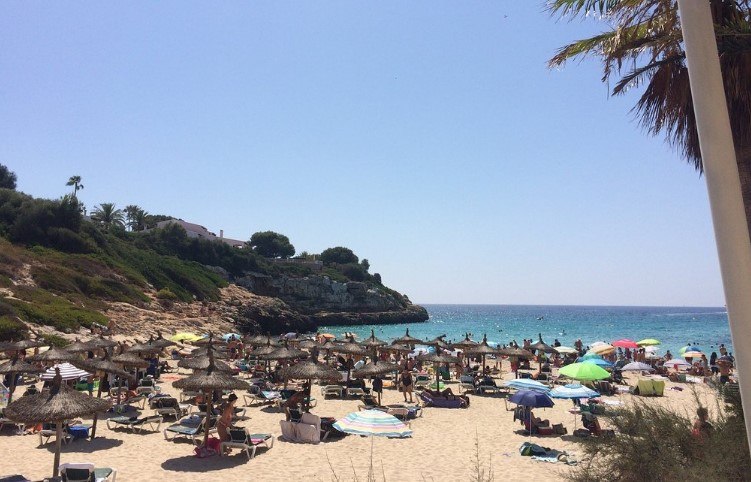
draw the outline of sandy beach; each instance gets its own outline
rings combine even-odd
[[[467,409],[424,408],[423,416],[411,421],[414,437],[405,439],[368,438],[350,435],[315,445],[291,443],[279,438],[282,415],[276,408],[254,406],[247,409],[248,419],[237,423],[256,433],[272,433],[277,439],[271,450],[259,449],[255,458],[249,461],[244,454],[236,450],[229,456],[216,456],[200,459],[193,456],[193,446],[188,441],[166,442],[161,431],[173,421],[163,423],[160,431],[135,434],[121,430],[108,430],[105,423],[99,423],[96,440],[77,440],[63,446],[61,462],[92,462],[98,467],[117,468],[117,481],[156,481],[160,480],[203,481],[209,477],[225,480],[304,480],[331,481],[366,480],[372,456],[376,480],[468,480],[476,470],[476,442],[479,442],[480,463],[485,470],[491,464],[495,480],[544,479],[559,479],[571,468],[561,463],[550,464],[519,455],[519,446],[530,439],[500,396],[471,396],[471,406]],[[54,443],[39,448],[39,437],[35,435],[16,436],[14,428],[6,427],[0,436],[0,475],[19,473],[36,481],[51,474]],[[577,439],[572,436],[575,416],[568,412],[572,405],[570,400],[556,400],[556,407],[535,411],[536,415],[567,427],[569,434],[562,436],[531,436],[531,442],[580,456]],[[711,409],[713,393],[705,384],[681,384],[683,391],[672,390],[674,383],[667,382],[664,397],[643,398],[627,394],[602,398],[630,403],[640,400],[667,405],[679,411],[691,411],[696,409],[692,386]],[[342,417],[358,408],[358,400],[322,399],[319,385],[313,385],[313,394],[319,403],[311,411],[319,416]],[[177,394],[171,383],[183,375],[163,374],[160,385],[163,391]],[[397,403],[403,401],[402,394],[387,388],[384,392],[384,403]],[[513,378],[504,362],[504,379]],[[458,384],[451,382],[448,386],[458,390]],[[607,426],[607,417],[600,418]],[[147,407],[143,414],[152,413]]]

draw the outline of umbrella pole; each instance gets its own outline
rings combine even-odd
[[[94,414],[91,433],[90,440],[93,440],[95,437],[97,425],[98,417],[98,412],[95,412]],[[102,384],[102,378],[100,377],[97,393],[97,398],[101,398]],[[104,375],[106,376],[106,372]]]
[[[205,424],[205,430],[203,447],[207,447],[207,444],[209,433],[211,418],[213,414],[213,408],[212,404],[213,398],[213,393],[209,394],[208,391],[203,391],[206,396],[207,404]]]
[[[312,379],[308,379],[308,383],[307,390],[306,389],[307,394],[305,401],[304,399],[304,404],[306,413],[309,413],[310,409],[310,403],[311,391]]]
[[[11,379],[8,390],[9,390],[8,406],[12,401],[14,392],[14,391],[16,387],[16,377],[19,375],[15,373],[11,373],[10,375]]]
[[[56,438],[55,453],[53,465],[53,477],[57,477],[59,473],[59,467],[61,450],[62,436],[62,421],[56,421]]]

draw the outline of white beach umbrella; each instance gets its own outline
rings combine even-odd
[[[557,346],[559,347],[555,347],[555,349],[558,353],[563,354],[574,354],[579,352],[574,348],[565,346]]]
[[[691,367],[692,365],[684,360],[679,358],[674,358],[664,363],[664,367],[669,368],[673,368],[677,369],[682,367],[685,368]]]
[[[63,363],[57,364],[47,370],[41,377],[42,380],[52,380],[55,376],[58,367],[63,381],[72,380],[90,376],[90,373],[80,369],[67,362]]]

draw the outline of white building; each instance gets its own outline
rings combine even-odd
[[[237,248],[243,248],[246,242],[224,237],[222,229],[218,236],[203,226],[178,219],[171,219],[169,220],[161,221],[156,224],[156,228],[164,228],[169,225],[174,224],[182,226],[185,230],[188,236],[188,237],[206,239],[212,241],[220,241]]]

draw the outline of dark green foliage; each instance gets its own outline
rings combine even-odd
[[[369,277],[367,272],[361,264],[353,263],[347,263],[349,264],[340,265],[337,267],[341,272],[345,276],[349,279],[353,281],[366,281]]]
[[[382,283],[382,279],[380,274],[378,273],[374,273],[372,276],[374,281],[378,284],[381,285]]]
[[[42,337],[46,343],[48,343],[54,347],[62,348],[70,344],[70,341],[60,336],[52,334],[46,334]]]
[[[159,299],[174,301],[178,300],[177,296],[170,290],[167,288],[163,288],[157,292],[156,297]]]
[[[295,251],[294,247],[290,242],[288,236],[271,231],[255,232],[248,243],[255,253],[267,258],[288,258],[294,255]]]
[[[326,265],[335,263],[340,264],[358,263],[358,258],[351,249],[344,247],[335,247],[333,248],[329,248],[325,250],[320,254],[319,259]]]
[[[106,326],[108,322],[107,318],[99,312],[86,308],[80,307],[61,297],[45,299],[46,303],[20,301],[6,298],[6,302],[12,305],[20,318],[29,322],[52,326],[61,331],[76,331],[80,326],[89,327],[94,323]],[[41,290],[36,290],[38,294],[45,293]]]
[[[18,341],[26,338],[28,331],[24,324],[9,316],[0,316],[0,341]]]
[[[360,262],[361,267],[367,272],[369,270],[370,266],[369,262],[367,259],[363,258]]]
[[[724,414],[710,421],[713,427],[710,433],[703,439],[692,436],[691,431],[695,415],[678,413],[673,409],[646,402],[638,402],[619,411],[609,420],[617,433],[616,437],[594,437],[583,440],[582,445],[585,455],[576,470],[569,475],[570,480],[584,482],[608,480],[641,481],[648,475],[649,480],[686,481],[714,481],[747,480],[751,470],[751,466],[740,400],[737,396],[732,400]]]
[[[11,171],[7,166],[0,164],[0,188],[9,189],[16,189],[16,184],[17,178],[15,173]]]

